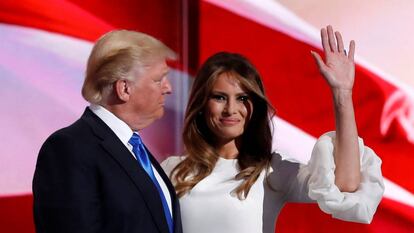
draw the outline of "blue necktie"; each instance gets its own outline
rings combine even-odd
[[[166,199],[162,190],[155,176],[147,153],[141,139],[139,135],[135,133],[134,132],[129,142],[133,147],[133,152],[135,155],[139,163],[144,169],[151,179],[158,190],[163,207],[165,216],[167,221],[170,233],[173,233],[173,223],[169,208]]]

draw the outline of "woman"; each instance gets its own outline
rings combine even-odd
[[[212,56],[203,64],[194,82],[186,112],[183,138],[186,150],[186,156],[168,158],[162,165],[174,184],[180,200],[183,226],[183,231],[189,233],[213,232],[218,233],[239,232],[237,233],[273,232],[275,220],[285,202],[309,202],[315,199],[323,211],[331,214],[336,218],[367,223],[371,221],[383,192],[383,185],[380,167],[381,161],[372,150],[364,146],[358,138],[352,103],[352,90],[354,79],[354,41],[350,43],[348,56],[345,52],[340,32],[334,33],[331,26],[321,30],[322,44],[325,52],[326,62],[317,54],[312,52],[322,74],[328,83],[333,94],[336,120],[336,131],[324,135],[317,141],[308,164],[304,165],[284,159],[280,154],[271,152],[271,131],[268,118],[273,116],[273,110],[265,96],[262,82],[258,73],[248,60],[238,54],[220,53]]]

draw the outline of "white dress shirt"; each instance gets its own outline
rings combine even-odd
[[[100,105],[96,105],[92,104],[89,108],[92,112],[100,118],[116,135],[120,140],[127,148],[131,153],[132,156],[136,159],[135,155],[132,150],[133,146],[128,142],[134,133],[128,125],[123,121],[117,117],[112,113]],[[159,174],[155,167],[151,164],[155,177],[160,185],[163,192],[171,214],[172,216],[172,211],[171,196],[167,187],[164,181]],[[139,132],[134,132],[137,133]]]

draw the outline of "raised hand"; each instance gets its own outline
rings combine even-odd
[[[334,152],[335,172],[335,183],[341,191],[349,192],[353,192],[357,190],[361,181],[360,160],[358,142],[358,136],[354,113],[352,98],[352,90],[354,82],[355,70],[354,60],[355,42],[351,41],[349,47],[349,55],[345,52],[342,38],[339,32],[334,33],[331,26],[321,29],[321,34],[322,44],[325,55],[325,62],[318,53],[312,52],[321,73],[328,83],[332,91],[334,104],[336,132]]]
[[[354,80],[355,72],[354,57],[355,47],[355,43],[352,39],[349,46],[349,52],[347,55],[345,50],[341,34],[338,32],[333,33],[333,29],[330,25],[325,28],[321,28],[321,33],[322,45],[324,50],[325,56],[325,62],[319,54],[313,51],[311,52],[318,66],[321,73],[325,79],[328,83],[332,91],[352,91]]]

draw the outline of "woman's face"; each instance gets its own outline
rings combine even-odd
[[[210,93],[204,112],[206,123],[211,132],[217,137],[216,141],[225,143],[235,139],[242,135],[249,121],[253,111],[253,104],[249,96],[236,77],[230,73],[222,73],[217,78]]]

